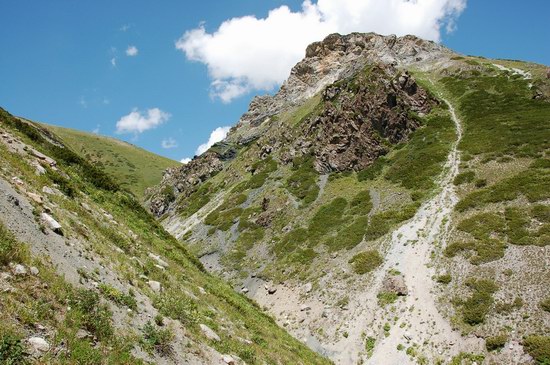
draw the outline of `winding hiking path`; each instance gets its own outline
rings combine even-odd
[[[384,267],[378,273],[382,278],[390,268],[396,268],[403,274],[409,293],[404,300],[397,303],[398,323],[405,323],[404,327],[393,325],[389,332],[389,336],[380,342],[375,348],[368,364],[404,364],[413,363],[403,349],[398,351],[398,345],[409,346],[413,343],[420,345],[416,351],[431,360],[438,356],[448,356],[458,352],[453,348],[461,343],[461,334],[453,330],[448,322],[437,310],[434,295],[432,295],[434,270],[428,266],[430,259],[430,254],[436,243],[445,241],[450,222],[449,217],[458,199],[454,190],[453,180],[458,172],[460,160],[458,145],[462,136],[462,125],[452,105],[447,100],[442,99],[449,107],[451,118],[455,122],[457,138],[450,151],[440,181],[440,191],[421,207],[413,218],[392,233],[391,244]]]

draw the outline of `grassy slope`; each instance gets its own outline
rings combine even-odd
[[[41,323],[54,332],[50,339],[54,346],[68,346],[68,352],[48,353],[46,363],[104,363],[117,364],[138,363],[131,359],[130,350],[137,346],[161,356],[163,349],[170,346],[173,338],[168,327],[134,328],[131,312],[123,322],[122,328],[114,328],[110,310],[99,303],[106,303],[124,311],[126,307],[135,307],[132,293],[137,291],[148,298],[160,315],[174,319],[196,343],[207,344],[221,353],[237,355],[250,364],[262,363],[273,364],[324,364],[329,362],[319,357],[279,327],[253,303],[217,278],[205,273],[200,264],[153,219],[132,195],[121,189],[98,170],[66,148],[59,148],[49,143],[32,128],[26,127],[1,109],[1,126],[44,153],[56,159],[59,167],[66,175],[51,172],[37,177],[27,158],[10,152],[0,144],[1,175],[6,181],[17,175],[23,182],[26,191],[40,194],[43,186],[51,186],[55,182],[64,195],[44,198],[54,207],[52,213],[63,226],[65,236],[83,241],[88,251],[85,255],[94,257],[117,272],[124,291],[93,289],[89,280],[102,282],[95,272],[79,271],[81,284],[87,283],[88,290],[81,290],[68,284],[48,267],[47,259],[29,256],[5,229],[0,226],[0,267],[4,272],[7,261],[38,265],[41,269],[40,277],[26,277],[16,281],[17,291],[0,293],[1,351],[0,357],[10,355],[18,357],[23,338],[33,334],[32,324]],[[208,341],[198,326],[204,322],[219,334],[220,341]],[[98,345],[92,346],[89,339],[76,337],[76,332],[82,325],[97,337]],[[149,256],[149,252],[161,255],[171,266],[162,270]],[[161,294],[154,293],[146,283],[149,279],[161,282],[164,289]],[[118,224],[114,225],[105,220],[102,210],[109,212]],[[187,343],[184,351],[201,354],[193,343]],[[42,282],[51,287],[48,296],[36,287]],[[33,203],[37,217],[44,209],[42,205]],[[73,307],[71,312],[56,311],[56,307]],[[146,309],[138,301],[137,313]],[[91,207],[90,212],[82,207],[84,202]],[[150,346],[152,340],[158,342]]]
[[[125,142],[112,138],[93,134],[77,130],[48,125],[46,127],[50,129],[77,153],[95,163],[100,164],[101,168],[118,181],[122,185],[141,199],[146,188],[156,185],[160,182],[164,170],[170,167],[175,167],[181,165],[177,162],[155,154]]]
[[[500,335],[507,339],[512,336],[521,341],[521,336],[548,333],[550,324],[541,304],[548,297],[547,290],[550,275],[540,257],[550,244],[549,204],[550,190],[550,102],[543,100],[533,100],[532,84],[545,90],[550,82],[544,78],[545,67],[518,62],[508,62],[469,58],[465,63],[474,67],[460,69],[439,80],[438,86],[457,108],[464,125],[464,135],[459,147],[462,152],[460,173],[455,182],[460,200],[453,216],[451,241],[443,253],[447,258],[442,263],[443,270],[448,273],[452,284],[445,289],[443,297],[455,306],[455,323],[465,331],[475,330],[478,335]],[[534,78],[527,80],[513,72],[499,70],[493,66],[493,62],[530,71]],[[485,285],[475,285],[480,279]],[[530,295],[524,295],[527,287]]]

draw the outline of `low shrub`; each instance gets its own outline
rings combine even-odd
[[[443,284],[449,284],[452,280],[452,278],[450,274],[443,274],[436,277],[436,282]]]
[[[466,171],[458,174],[454,179],[453,181],[454,185],[461,185],[467,183],[471,183],[475,178],[475,172],[470,170],[471,171]]]
[[[531,335],[526,337],[523,342],[523,346],[527,353],[533,357],[537,364],[542,365],[546,365],[550,364],[550,336]]]
[[[499,335],[495,336],[489,337],[485,339],[485,345],[488,351],[493,351],[502,349],[505,345],[508,339],[508,335]]]
[[[492,280],[471,278],[466,281],[466,285],[473,291],[472,295],[462,303],[462,314],[464,322],[472,325],[476,325],[484,322],[486,316],[490,311],[494,303],[493,294],[498,290],[498,286]]]
[[[141,342],[145,349],[149,352],[155,351],[162,356],[166,356],[172,354],[172,347],[171,343],[174,337],[174,333],[170,329],[166,328],[158,328],[153,324],[151,322],[147,322],[142,329],[143,334],[143,338]]]
[[[361,275],[372,271],[382,264],[383,260],[378,251],[374,250],[369,250],[360,253],[356,255],[349,260],[349,263],[352,264],[354,272]]]
[[[25,362],[24,348],[21,337],[13,333],[8,331],[4,331],[0,330],[0,364],[11,365],[24,364]]]

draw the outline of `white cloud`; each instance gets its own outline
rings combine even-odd
[[[155,128],[169,119],[171,115],[157,108],[149,109],[144,113],[134,108],[133,111],[127,115],[122,117],[116,124],[116,133],[120,134],[127,133],[134,133],[136,134],[141,133],[147,130]]]
[[[166,149],[170,149],[178,147],[178,143],[173,138],[169,137],[170,138],[164,139],[162,140],[161,144],[162,148]]]
[[[110,61],[112,67],[116,67],[117,65],[117,59],[116,57],[112,57]]]
[[[185,165],[186,164],[188,164],[191,160],[191,158],[184,158],[180,160],[181,163]]]
[[[128,46],[128,48],[126,50],[126,55],[130,57],[137,56],[138,52],[138,48],[132,45],[133,46]]]
[[[131,27],[131,25],[129,24],[125,24],[123,25],[118,29],[123,32],[124,32],[128,31]]]
[[[92,133],[98,135],[100,131],[100,125],[98,124],[92,131]]]
[[[439,41],[442,29],[453,30],[456,19],[466,7],[466,0],[319,0],[315,2],[304,0],[301,11],[293,12],[286,5],[271,10],[266,18],[247,16],[225,20],[214,33],[208,33],[202,24],[197,28],[186,32],[176,43],[176,48],[184,52],[189,60],[201,62],[207,65],[209,74],[212,78],[212,94],[226,102],[254,89],[259,90],[269,90],[280,84],[287,78],[291,68],[304,56],[306,45],[322,39],[330,33],[371,32],[401,35],[412,34],[431,40]]]
[[[205,152],[213,145],[218,142],[222,141],[227,135],[231,127],[227,126],[223,127],[219,127],[215,129],[211,132],[210,136],[207,142],[202,144],[197,148],[195,153],[196,155],[200,155]]]

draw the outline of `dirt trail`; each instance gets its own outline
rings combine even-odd
[[[416,364],[416,360],[407,355],[405,349],[416,343],[416,353],[427,358],[430,364],[437,358],[447,360],[460,351],[474,349],[479,346],[476,340],[462,338],[459,332],[452,329],[449,323],[437,310],[436,299],[433,292],[435,270],[430,267],[430,254],[437,243],[446,240],[450,222],[449,217],[458,199],[454,190],[453,180],[458,172],[460,160],[458,145],[462,136],[462,125],[452,105],[446,100],[442,99],[449,107],[450,114],[455,124],[457,137],[450,151],[442,174],[439,180],[439,189],[436,195],[422,205],[413,218],[393,232],[389,244],[384,265],[376,271],[366,290],[356,296],[354,303],[350,303],[350,313],[347,337],[327,346],[333,353],[332,359],[338,364],[353,364],[358,363],[365,348],[365,335],[376,337],[376,343],[371,357],[362,363],[377,365],[391,365]],[[383,280],[390,269],[397,269],[403,276],[409,293],[394,304],[383,308],[378,305],[376,297],[381,290]],[[386,324],[390,327],[389,331],[382,330]],[[395,311],[388,310],[390,306],[395,306]]]
[[[391,238],[391,247],[385,265],[378,273],[380,280],[389,269],[395,268],[403,274],[409,293],[397,306],[398,324],[392,326],[387,337],[376,346],[372,356],[369,360],[368,364],[401,364],[414,363],[405,352],[397,349],[399,343],[406,347],[414,343],[420,345],[418,352],[432,359],[438,356],[454,354],[461,341],[460,333],[453,330],[448,322],[437,310],[434,296],[432,292],[434,270],[427,266],[430,261],[430,253],[437,242],[444,240],[449,227],[450,220],[448,218],[458,200],[454,190],[453,179],[457,175],[460,162],[460,154],[458,147],[462,134],[462,127],[453,107],[447,100],[442,99],[448,106],[452,118],[456,126],[457,139],[448,156],[444,171],[440,179],[440,191],[420,208],[413,219],[394,231]],[[401,328],[400,323],[406,324]]]
[[[414,363],[405,352],[397,349],[399,343],[408,348],[413,342],[420,345],[418,352],[431,359],[440,356],[450,356],[458,351],[456,347],[461,345],[461,334],[453,330],[448,322],[437,310],[434,295],[432,295],[434,270],[429,267],[430,253],[437,242],[445,240],[450,222],[448,218],[458,200],[454,190],[453,180],[458,172],[460,160],[458,145],[462,136],[462,127],[453,107],[447,100],[442,99],[448,106],[452,118],[456,126],[457,139],[450,152],[440,180],[440,192],[423,205],[411,220],[392,233],[391,246],[384,266],[377,274],[377,281],[381,281],[386,272],[393,267],[403,274],[409,293],[397,306],[398,324],[405,323],[403,327],[396,324],[389,330],[389,336],[376,345],[373,355],[369,360],[368,364],[401,364]]]

